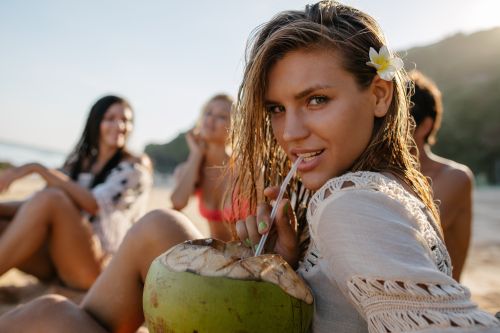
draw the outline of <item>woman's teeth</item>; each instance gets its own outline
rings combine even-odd
[[[313,159],[318,155],[322,153],[322,150],[314,152],[313,152],[301,154],[297,154],[297,156],[302,157],[304,162],[307,162]]]

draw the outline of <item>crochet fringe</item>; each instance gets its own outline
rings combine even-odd
[[[370,332],[405,332],[430,328],[440,328],[453,327],[468,328],[476,326],[491,327],[499,327],[500,323],[495,317],[478,309],[476,305],[469,300],[470,293],[468,289],[458,284],[443,285],[426,283],[418,283],[411,281],[391,281],[355,276],[348,283],[349,293],[353,301],[367,321]]]

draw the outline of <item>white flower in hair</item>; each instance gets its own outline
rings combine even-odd
[[[372,67],[376,69],[378,74],[382,79],[387,81],[391,81],[399,70],[403,67],[403,61],[399,57],[395,57],[391,56],[387,47],[383,45],[378,53],[374,48],[370,47],[369,53],[370,61],[365,64]]]

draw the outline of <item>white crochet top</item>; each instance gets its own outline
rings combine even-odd
[[[91,190],[98,204],[99,210],[95,216],[87,216],[91,222],[93,230],[100,242],[103,249],[106,254],[111,254],[115,253],[130,227],[144,214],[147,207],[147,202],[152,183],[152,176],[149,170],[141,164],[127,161],[122,161],[113,169],[103,183],[99,184],[93,188]],[[92,174],[88,173],[81,173],[78,177],[77,182],[84,187],[89,188],[93,178]]]
[[[480,310],[471,302],[469,290],[451,278],[451,268],[449,255],[424,204],[395,181],[379,173],[369,172],[355,172],[331,179],[313,195],[307,213],[311,242],[304,261],[300,263],[298,271],[308,283],[314,293],[315,309],[312,332],[385,332],[500,332],[500,323],[491,315]]]

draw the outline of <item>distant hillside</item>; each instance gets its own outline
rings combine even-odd
[[[443,122],[434,151],[439,154],[463,163],[469,166],[477,176],[485,177],[491,183],[500,183],[500,27],[491,30],[483,31],[468,35],[458,34],[431,45],[409,49],[404,59],[408,69],[416,68],[430,77],[436,82],[443,94],[444,112]]]
[[[148,144],[145,149],[145,152],[149,155],[153,162],[156,171],[163,173],[171,173],[175,168],[178,164],[186,160],[188,155],[188,148],[186,140],[184,138],[185,133],[180,133],[176,138],[169,142],[164,144]]]
[[[442,91],[445,111],[442,126],[435,149],[436,153],[468,165],[476,174],[492,183],[500,183],[500,28],[465,35],[458,34],[431,45],[413,48],[402,52],[408,69],[417,68],[433,79]],[[182,133],[172,141],[163,145],[151,144],[146,147],[146,151],[152,158],[159,172],[171,172],[177,163],[187,159],[188,149]]]

